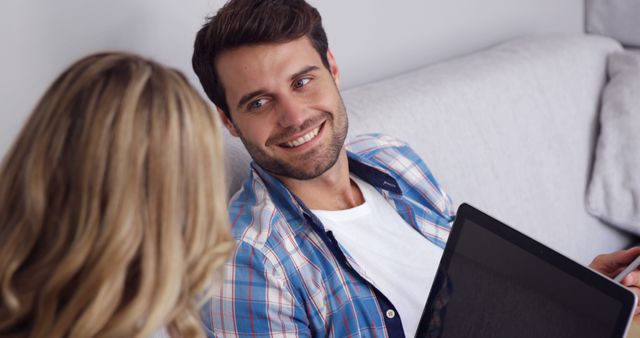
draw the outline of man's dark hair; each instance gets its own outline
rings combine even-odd
[[[215,16],[208,18],[206,22],[196,35],[192,60],[192,66],[202,85],[205,92],[212,102],[230,118],[229,107],[225,97],[225,92],[215,68],[216,58],[224,51],[242,46],[266,43],[283,43],[307,36],[315,49],[319,54],[325,67],[330,68],[327,57],[328,43],[319,12],[303,0],[231,0],[220,9]]]

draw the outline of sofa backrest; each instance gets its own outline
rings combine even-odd
[[[469,202],[529,235],[583,263],[590,261],[595,254],[619,249],[630,242],[629,236],[603,224],[585,212],[584,195],[590,171],[597,126],[600,93],[606,80],[606,59],[608,54],[621,48],[616,41],[601,37],[579,35],[524,38],[507,42],[489,49],[377,82],[342,91],[343,97],[348,110],[351,135],[369,132],[382,132],[399,138],[409,143],[424,160],[456,203]],[[235,138],[227,143],[230,190],[236,191],[247,174],[248,157],[239,141]]]

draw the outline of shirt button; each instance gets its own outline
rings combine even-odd
[[[386,311],[386,316],[388,319],[392,319],[394,318],[396,314],[394,310],[392,309],[390,309]]]

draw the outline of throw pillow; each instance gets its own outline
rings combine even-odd
[[[640,234],[640,52],[625,51],[612,54],[608,60],[609,81],[604,88],[600,116],[600,134],[597,141],[593,171],[587,195],[587,208],[590,213],[613,225]]]

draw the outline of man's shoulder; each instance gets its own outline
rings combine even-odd
[[[295,216],[280,207],[281,202],[274,200],[265,183],[260,176],[252,169],[251,173],[238,192],[233,195],[228,206],[228,213],[234,239],[239,243],[243,242],[257,250],[267,250],[271,247],[278,246],[278,238],[289,236],[295,237],[296,233],[302,225],[302,220],[297,220]]]
[[[369,153],[391,148],[403,148],[408,147],[407,143],[392,136],[379,133],[370,133],[364,134],[357,135],[349,139],[346,143],[347,149],[353,153],[360,155],[365,155]]]
[[[257,248],[265,246],[272,232],[273,227],[282,220],[280,212],[272,199],[260,177],[252,172],[244,183],[241,189],[233,195],[229,202],[228,211],[232,229],[232,233],[235,240],[245,242]]]

